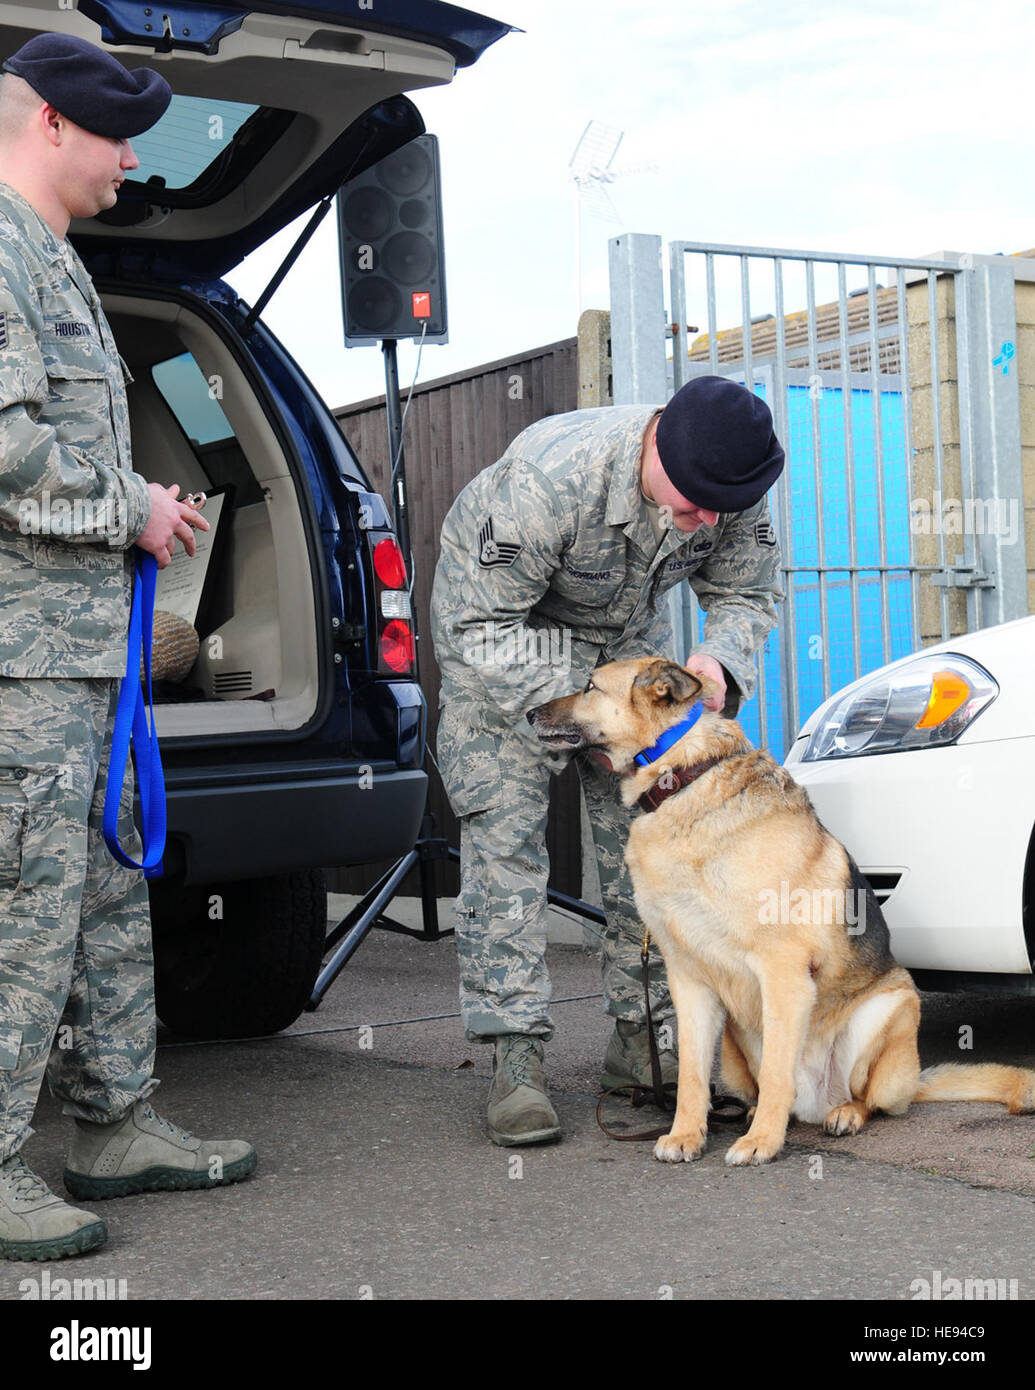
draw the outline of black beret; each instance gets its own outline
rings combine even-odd
[[[59,34],[41,34],[29,40],[3,63],[3,69],[23,79],[47,102],[70,121],[95,134],[123,140],[137,136],[155,124],[169,106],[172,93],[166,80],[148,67],[130,71],[109,53],[78,37]]]
[[[656,447],[664,473],[684,498],[705,510],[727,513],[745,511],[763,498],[784,468],[784,452],[775,434],[770,410],[761,398],[738,383],[722,377],[704,376],[691,380],[674,395],[662,413],[657,426]]]

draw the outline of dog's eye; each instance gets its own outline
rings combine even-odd
[[[583,693],[588,693],[596,688],[592,680],[589,680],[585,688]]]

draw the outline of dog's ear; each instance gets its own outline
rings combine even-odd
[[[656,703],[682,703],[696,698],[702,688],[702,683],[677,663],[659,658],[651,662],[634,680],[634,689],[645,689]]]

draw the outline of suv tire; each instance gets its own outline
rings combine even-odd
[[[220,885],[184,886],[162,880],[151,885],[151,909],[155,948],[156,1014],[174,1033],[187,1037],[225,1038],[270,1035],[287,1027],[297,1019],[308,1001],[321,964],[327,930],[327,894],[322,870],[308,870]]]

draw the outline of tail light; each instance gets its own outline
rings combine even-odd
[[[404,557],[395,539],[387,536],[374,546],[373,556],[375,571],[382,584],[392,590],[405,589],[407,580]]]
[[[380,642],[380,651],[382,659],[391,670],[398,674],[408,673],[413,667],[415,653],[413,632],[407,622],[397,619],[388,623],[381,635]]]
[[[377,590],[379,641],[379,667],[397,675],[404,675],[412,672],[415,662],[415,643],[405,561],[401,550],[395,538],[387,535],[373,544],[372,556]]]

